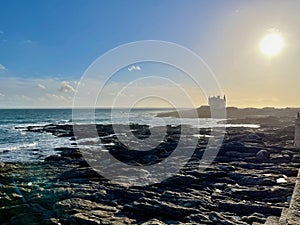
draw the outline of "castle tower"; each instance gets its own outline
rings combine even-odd
[[[213,96],[209,97],[208,102],[211,110],[213,110],[224,109],[226,106],[226,98],[225,94],[223,98],[219,97],[221,96],[215,96],[217,97]]]
[[[211,117],[214,118],[219,118],[223,119],[226,114],[226,98],[225,94],[223,98],[222,98],[219,96],[211,96],[208,98],[209,108],[210,106]]]
[[[295,124],[295,135],[294,139],[295,147],[299,149],[300,149],[300,112],[298,112],[297,117]]]

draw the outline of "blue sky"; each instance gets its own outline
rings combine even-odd
[[[291,90],[297,90],[293,83],[298,80],[296,62],[298,56],[299,44],[294,40],[299,40],[299,32],[295,31],[299,26],[299,1],[251,1],[172,0],[116,1],[72,0],[58,1],[30,0],[24,1],[10,0],[1,0],[0,17],[0,83],[0,107],[69,107],[78,81],[86,69],[95,59],[109,50],[125,43],[142,40],[160,40],[173,42],[185,46],[200,55],[209,65],[215,73],[224,92],[230,96],[232,105],[245,106],[260,106],[264,105],[285,106],[293,106],[298,104],[296,99],[291,100],[292,94],[274,92],[282,85],[283,74],[288,72],[290,77],[284,85],[292,85]],[[291,49],[286,48],[285,52],[270,63],[259,53],[254,50],[258,44],[259,40],[270,28],[275,28],[284,33],[290,41]],[[206,103],[197,100],[197,96],[193,96],[196,105]],[[235,83],[243,84],[244,80],[247,84],[236,87]],[[250,96],[254,86],[256,95]],[[272,78],[260,75],[268,73]]]
[[[0,53],[1,63],[9,69],[11,73],[20,76],[54,76],[60,74],[73,77],[79,77],[90,63],[103,53],[121,44],[138,40],[151,39],[166,40],[192,47],[195,45],[195,35],[207,38],[205,33],[209,30],[218,16],[220,8],[224,8],[215,4],[209,4],[210,1],[105,1],[78,1],[41,1],[3,1],[0,11],[0,29],[3,33],[1,37]]]

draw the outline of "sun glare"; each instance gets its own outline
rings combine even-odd
[[[261,52],[267,56],[271,57],[276,55],[281,52],[282,48],[283,48],[284,42],[282,36],[278,33],[271,33],[265,36],[264,36],[260,43],[260,48]]]

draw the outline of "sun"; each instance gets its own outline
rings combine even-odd
[[[284,45],[284,43],[282,35],[278,33],[271,33],[263,37],[260,43],[260,48],[261,52],[267,56],[271,57],[276,55],[280,53],[281,52]]]

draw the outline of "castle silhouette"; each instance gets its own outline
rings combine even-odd
[[[226,97],[225,94],[223,98],[222,98],[219,96],[210,96],[208,99],[208,103],[211,110],[223,109],[226,108]]]

